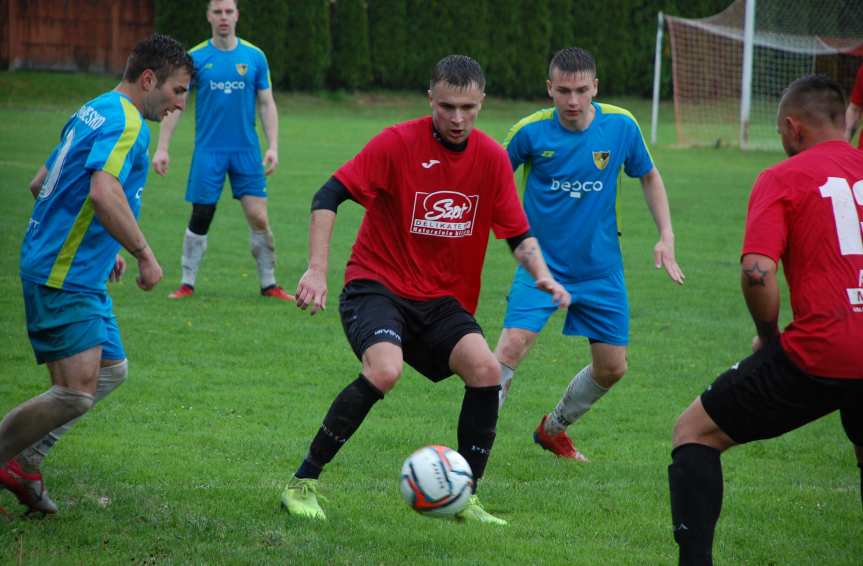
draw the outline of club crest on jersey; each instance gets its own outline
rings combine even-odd
[[[592,153],[595,166],[600,170],[604,170],[607,165],[609,161],[610,155],[610,151],[594,151]]]
[[[465,195],[459,192],[447,190],[431,192],[416,192],[415,197],[410,232],[416,234],[440,237],[455,238],[466,237],[472,235],[479,199],[478,195]]]
[[[243,64],[239,63],[235,65],[236,69],[240,76],[245,76],[247,72],[248,68],[248,64]]]

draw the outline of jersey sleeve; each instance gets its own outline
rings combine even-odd
[[[118,179],[120,183],[124,184],[132,168],[135,156],[134,147],[143,127],[143,123],[140,115],[132,104],[121,98],[121,108],[114,111],[109,119],[93,133],[96,137],[86,161],[85,168],[90,171],[105,171]]]
[[[529,224],[525,213],[519,199],[511,169],[502,151],[500,157],[496,162],[496,168],[490,178],[495,179],[498,189],[492,221],[492,229],[497,239],[503,239],[521,235],[529,230]]]
[[[639,125],[633,118],[629,125],[629,141],[627,149],[627,154],[624,164],[624,171],[629,177],[638,178],[642,177],[648,173],[653,169],[654,165]]]
[[[354,200],[364,207],[368,206],[378,193],[391,190],[390,176],[393,170],[394,153],[398,150],[396,135],[390,129],[386,129],[370,140],[364,148],[353,158],[339,168],[334,175],[348,190]]]
[[[850,97],[850,102],[858,106],[863,107],[863,63],[858,70],[853,88]]]
[[[772,258],[777,264],[785,249],[788,235],[786,215],[789,205],[788,194],[780,182],[770,170],[762,172],[756,181],[750,196],[746,222],[744,240],[741,256],[752,253],[763,255]]]
[[[259,70],[255,79],[255,88],[257,91],[264,90],[271,88],[270,71],[267,58],[263,51],[257,51],[259,62],[258,60]]]
[[[514,171],[529,159],[530,155],[529,150],[529,137],[525,132],[523,127],[518,123],[512,127],[503,143],[510,160],[512,171]]]

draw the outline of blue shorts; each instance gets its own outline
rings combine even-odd
[[[220,197],[224,184],[226,173],[229,177],[234,199],[239,199],[246,195],[266,198],[266,183],[260,150],[256,148],[248,151],[236,152],[208,151],[195,148],[187,184],[186,201],[196,204],[216,204]]]
[[[110,297],[107,293],[68,291],[44,286],[27,281],[22,281],[28,333],[38,364],[60,360],[102,345],[102,360],[125,360],[126,356]]]
[[[624,277],[621,270],[603,277],[574,283],[563,284],[572,297],[572,303],[568,310],[563,329],[565,335],[585,336],[594,341],[611,345],[624,346],[628,345],[629,325],[629,309]],[[549,319],[559,308],[552,301],[551,295],[537,288],[531,274],[518,266],[508,298],[508,304],[503,326],[507,328],[519,328],[539,333]]]

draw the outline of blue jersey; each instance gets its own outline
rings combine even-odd
[[[50,287],[73,291],[105,291],[106,283],[120,245],[96,218],[90,195],[91,175],[97,171],[105,171],[119,180],[134,215],[138,217],[149,165],[148,151],[150,132],[141,114],[127,96],[112,90],[86,103],[71,117],[62,130],[60,141],[45,164],[48,172],[36,201],[22,245],[20,260],[20,271],[22,279]]]
[[[237,38],[237,45],[232,51],[223,51],[213,46],[211,39],[201,43],[188,51],[194,62],[196,73],[193,86],[196,92],[196,115],[195,138],[196,148],[219,151],[243,151],[260,147],[255,125],[255,112],[257,91],[270,88],[270,75],[266,57],[261,50],[247,41]]]
[[[595,117],[586,130],[578,132],[567,130],[560,123],[555,109],[540,110],[515,124],[504,141],[514,170],[523,165],[524,205],[533,234],[538,238],[547,264],[556,278],[564,282],[574,282],[601,277],[623,268],[618,236],[616,205],[620,169],[631,177],[642,177],[653,169],[653,163],[637,122],[630,112],[618,107],[594,102]]]

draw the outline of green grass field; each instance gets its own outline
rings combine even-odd
[[[480,492],[488,509],[510,521],[508,529],[466,525],[422,517],[409,510],[399,496],[398,475],[402,461],[414,448],[431,443],[453,444],[463,388],[457,377],[434,386],[409,368],[397,388],[381,402],[321,478],[329,522],[314,525],[288,516],[278,508],[281,487],[295,470],[334,395],[355,377],[360,367],[343,337],[336,307],[344,266],[361,217],[361,208],[349,202],[340,209],[332,249],[329,310],[312,318],[292,306],[261,299],[240,206],[223,197],[193,299],[174,304],[165,297],[179,283],[181,242],[190,209],[183,199],[193,137],[191,115],[184,117],[173,143],[171,172],[165,179],[151,174],[140,222],[167,274],[161,285],[148,294],[135,287],[135,267],[111,289],[130,360],[130,380],[89,414],[55,447],[44,467],[47,484],[62,513],[46,520],[0,519],[0,564],[176,563],[389,564],[673,564],[677,554],[671,535],[667,473],[673,420],[715,376],[747,353],[753,331],[738,286],[738,256],[749,188],[760,169],[781,159],[782,154],[655,148],[654,156],[669,189],[680,263],[688,280],[678,289],[651,264],[656,232],[636,181],[626,179],[621,200],[624,251],[632,312],[630,370],[626,378],[571,430],[592,464],[558,461],[532,443],[531,434],[541,415],[553,407],[571,376],[589,360],[586,340],[561,337],[562,316],[556,316],[519,372],[499,422],[497,442]],[[724,458],[725,496],[715,549],[717,564],[860,564],[863,545],[858,469],[836,414],[779,439],[731,450]],[[115,85],[106,77],[33,73],[0,73],[0,193],[5,213],[0,216],[0,415],[48,387],[47,371],[35,365],[26,333],[17,267],[19,245],[33,204],[26,185],[57,139],[64,121],[84,100]],[[309,197],[333,171],[385,125],[429,112],[422,91],[400,95],[279,95],[281,166],[270,182],[270,215],[277,243],[280,283],[292,290],[305,267]],[[478,318],[493,346],[499,332],[514,262],[504,242],[490,243]],[[511,123],[544,104],[490,99],[477,126],[501,140]],[[631,108],[648,129],[649,104],[640,100],[614,101]],[[672,142],[671,108],[663,108],[662,142]],[[10,493],[2,492],[0,506],[18,509]]]

